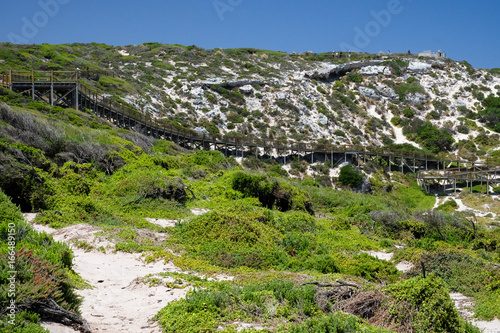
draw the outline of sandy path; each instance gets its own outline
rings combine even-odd
[[[450,293],[450,297],[453,301],[460,315],[465,319],[470,322],[475,326],[482,330],[483,333],[500,333],[500,319],[495,319],[491,321],[479,321],[472,318],[473,314],[472,310],[474,303],[474,299],[457,292]],[[379,259],[390,261],[393,257],[393,253],[388,252],[376,251],[361,251],[371,255]],[[396,268],[401,271],[405,272],[409,270],[413,267],[412,263],[406,261],[402,261],[396,265]]]
[[[171,271],[182,272],[179,268],[172,264],[157,263],[153,264],[147,264],[140,260],[140,254],[132,254],[119,252],[115,253],[108,251],[104,253],[94,250],[86,252],[82,249],[73,246],[69,243],[74,253],[74,270],[93,286],[93,289],[79,290],[78,292],[84,299],[81,309],[82,315],[89,323],[94,332],[148,332],[161,333],[157,323],[149,321],[162,308],[168,303],[185,296],[188,289],[171,289],[164,286],[149,287],[140,281],[145,275]],[[44,226],[33,224],[34,229],[52,234],[55,240],[69,242],[75,239],[79,240],[83,239],[93,244],[103,242],[92,235],[100,229],[86,225],[77,225],[57,230]],[[51,323],[44,323],[43,326],[47,328],[53,333],[75,332],[70,328]],[[24,215],[28,221],[33,219],[34,215]]]

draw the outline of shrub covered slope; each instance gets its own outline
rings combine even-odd
[[[68,247],[32,230],[22,219],[21,211],[39,212],[35,222],[57,228],[83,223],[99,226],[105,236],[114,239],[116,251],[142,252],[148,261],[169,260],[181,268],[208,275],[226,274],[234,276],[234,280],[223,282],[198,281],[186,298],[169,304],[155,316],[166,332],[235,332],[240,322],[248,322],[269,332],[478,332],[459,315],[449,296],[449,291],[458,291],[476,299],[475,315],[480,318],[490,319],[500,315],[500,283],[498,271],[500,260],[500,229],[493,229],[465,214],[458,214],[450,203],[434,211],[435,198],[421,191],[413,174],[404,174],[370,162],[362,165],[363,174],[352,167],[343,168],[339,178],[331,177],[329,163],[310,165],[302,160],[295,160],[286,169],[272,160],[243,159],[241,164],[217,151],[189,151],[163,140],[156,140],[115,127],[90,113],[29,102],[22,96],[2,90],[0,112],[0,188],[2,255],[7,253],[7,225],[12,220],[19,230],[16,248],[19,288],[18,305],[50,298],[67,310],[77,313],[80,302],[74,291],[77,278],[71,270],[72,256]],[[37,310],[27,306],[18,317],[18,332],[41,332]],[[168,233],[167,241],[159,242],[140,235],[144,229]],[[175,227],[162,228],[147,221],[146,217],[179,220]],[[380,260],[366,252],[380,249],[396,253],[393,261]],[[371,180],[372,190],[369,195],[353,191],[364,178]],[[412,262],[416,266],[407,273],[399,272],[394,265],[401,260]],[[126,83],[107,80],[106,84],[117,89],[131,89]],[[209,211],[198,216],[192,214],[190,208],[203,208]],[[2,288],[0,301],[4,310],[8,297]],[[483,197],[470,193],[464,201]],[[7,332],[6,313],[0,311]],[[421,262],[426,269],[426,276],[422,277]],[[2,272],[2,287],[8,277]],[[2,259],[2,268],[8,264]]]

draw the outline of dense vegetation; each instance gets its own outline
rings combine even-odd
[[[209,281],[190,274],[175,276],[194,288],[185,298],[168,304],[155,316],[166,332],[236,332],[238,322],[249,322],[269,332],[479,332],[460,317],[449,296],[449,291],[458,291],[476,299],[475,315],[486,320],[500,315],[500,283],[498,271],[500,260],[500,231],[497,220],[490,218],[474,223],[474,216],[459,213],[451,202],[434,209],[435,197],[422,192],[414,175],[390,170],[382,161],[362,163],[362,172],[352,165],[342,167],[338,178],[331,177],[329,161],[312,165],[301,159],[292,160],[288,171],[273,160],[243,159],[241,164],[217,151],[187,151],[172,143],[120,129],[86,111],[79,111],[28,101],[22,96],[2,89],[0,109],[0,180],[1,290],[0,331],[9,332],[5,308],[9,298],[5,293],[9,222],[16,224],[16,260],[20,292],[15,300],[26,308],[18,315],[16,332],[42,332],[39,313],[28,305],[50,297],[66,310],[76,313],[81,302],[74,290],[83,283],[72,270],[72,254],[68,247],[32,230],[19,211],[39,212],[35,222],[57,228],[86,223],[102,228],[103,236],[112,240],[116,251],[143,252],[147,261],[170,261],[184,269],[207,275],[226,274],[234,276],[231,282]],[[45,45],[28,50],[21,47],[16,52],[2,53],[9,61],[1,67],[26,68],[26,59],[33,59],[36,67],[63,69],[70,62],[82,68],[99,68],[91,59],[102,59],[102,65],[118,56],[115,48],[91,44],[60,47]],[[448,131],[414,118],[411,112],[404,110],[401,122],[405,131],[430,152],[450,149],[453,143]],[[196,47],[145,44],[137,47],[127,47],[129,60],[136,60],[136,54],[152,58],[160,51],[186,63],[209,51],[216,60],[218,50],[204,51]],[[136,90],[141,94],[141,85],[104,75],[95,85],[96,90],[114,93]],[[227,56],[271,58],[287,66],[284,60],[296,56],[251,49],[224,50]],[[415,81],[403,83],[398,92],[401,100],[421,90]],[[183,220],[172,227],[163,228],[147,221],[145,217]],[[372,249],[396,253],[394,261],[384,261],[366,253]],[[238,104],[242,96],[215,85],[212,92],[221,94]],[[407,273],[399,272],[394,265],[403,259],[416,265]],[[483,195],[463,193],[462,200],[485,204]],[[271,67],[255,67],[251,64],[242,66],[249,72],[256,71],[269,75]],[[165,242],[150,236],[144,230],[169,233]],[[69,56],[80,48],[92,48],[87,62],[78,54]],[[498,107],[495,99],[487,97],[483,105],[493,113]],[[145,82],[155,82],[154,71],[144,66]],[[370,181],[371,194],[356,192],[362,183]],[[327,55],[306,54],[302,61],[322,60]],[[169,61],[152,64],[166,71],[172,71]],[[192,215],[190,208],[204,208],[209,211],[199,216]],[[490,127],[498,126],[489,119],[490,111],[481,114]],[[396,61],[389,65],[397,71],[406,64]],[[344,96],[345,104],[356,110],[357,105]],[[372,121],[368,127],[386,126],[380,121]],[[348,80],[358,82],[361,76],[352,74]],[[232,109],[236,115],[244,114],[245,109]],[[52,61],[40,61],[39,52]],[[210,66],[192,72],[214,70]]]

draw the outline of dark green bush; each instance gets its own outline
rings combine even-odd
[[[396,322],[403,321],[407,321],[412,322],[412,328],[417,332],[462,332],[462,327],[463,323],[449,295],[449,291],[445,286],[444,282],[438,277],[433,274],[426,278],[417,277],[402,281],[389,286],[386,290],[395,300],[391,307],[390,313]]]
[[[363,81],[363,76],[361,74],[353,72],[349,72],[346,77],[349,82],[355,82],[359,83]]]
[[[347,186],[351,186],[353,188],[360,186],[362,181],[363,177],[356,169],[353,165],[347,165],[343,167],[340,169],[339,180],[343,185]]]
[[[306,192],[293,187],[283,181],[269,180],[264,175],[255,175],[255,176],[239,172],[233,178],[232,187],[246,196],[256,197],[266,207],[270,209],[274,207],[282,211],[286,211],[292,209],[304,210],[312,213],[312,205]]]
[[[414,114],[415,114],[414,111],[408,108],[405,108],[402,112],[405,117],[409,118],[413,118]]]

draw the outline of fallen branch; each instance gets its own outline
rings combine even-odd
[[[186,185],[184,185],[185,189],[187,189],[192,195],[195,200],[197,200],[197,198],[192,190]]]
[[[337,284],[333,284],[327,283],[326,284],[322,283],[316,281],[303,283],[302,285],[315,285],[319,287],[341,287],[348,286],[353,287],[359,289],[361,289],[361,287],[353,283],[349,283],[341,280],[336,279]]]
[[[54,300],[49,298],[50,299],[45,299],[36,301],[30,304],[28,308],[33,311],[40,314],[44,318],[50,319],[68,326],[71,326],[77,329],[83,333],[93,333],[87,321],[79,316],[63,308],[57,304]]]
[[[350,283],[337,279],[336,282],[344,286],[349,286],[354,287],[358,289],[362,289],[361,288],[359,285],[352,283]]]

